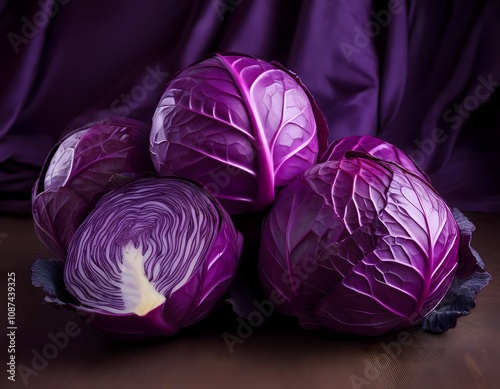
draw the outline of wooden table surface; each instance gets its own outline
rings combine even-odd
[[[2,366],[0,388],[124,388],[326,388],[500,388],[500,215],[467,213],[477,227],[473,237],[473,245],[483,258],[493,279],[477,298],[477,306],[469,316],[460,319],[456,328],[440,335],[432,335],[415,330],[369,339],[326,338],[320,334],[301,331],[289,320],[277,319],[254,330],[252,334],[230,352],[222,336],[226,331],[235,335],[238,324],[229,310],[216,313],[208,320],[171,338],[131,344],[111,340],[93,330],[73,312],[42,304],[43,292],[30,284],[31,266],[37,252],[42,257],[49,256],[35,236],[31,219],[0,216],[0,263],[3,295],[2,322],[4,327],[1,344]],[[15,272],[16,296],[15,329],[16,382],[9,381],[5,367],[8,360],[7,299],[7,280],[9,272]]]

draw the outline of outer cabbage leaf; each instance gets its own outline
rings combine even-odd
[[[451,211],[438,193],[423,178],[393,163],[387,162],[359,153],[348,153],[341,159],[322,163],[310,169],[281,192],[264,224],[259,262],[259,271],[263,287],[269,296],[274,289],[283,295],[285,302],[276,308],[284,313],[297,317],[301,326],[307,329],[324,328],[338,332],[360,335],[376,335],[416,324],[437,306],[449,289],[458,267],[459,230]]]
[[[476,304],[475,300],[478,292],[486,286],[492,277],[485,269],[484,263],[479,255],[470,245],[473,231],[475,230],[475,226],[457,209],[453,207],[452,211],[460,230],[460,247],[459,252],[460,264],[455,278],[445,297],[434,311],[425,317],[422,324],[422,328],[426,331],[436,333],[444,332],[456,326],[458,317],[469,315]]]
[[[280,188],[317,162],[318,153],[325,150],[328,131],[326,122],[310,94],[295,74],[291,73],[278,64],[270,63],[249,56],[215,54],[189,66],[176,75],[167,85],[154,114],[150,142],[150,149],[155,167],[160,174],[169,175],[173,172],[180,176],[196,180],[204,185],[214,194],[230,213],[240,213],[263,209],[273,202],[276,188]]]
[[[191,182],[176,178],[136,178],[104,195],[77,230],[70,244],[66,262],[38,260],[33,267],[33,284],[44,288],[47,294],[46,301],[94,315],[92,325],[115,337],[130,340],[175,334],[179,329],[197,322],[206,316],[228,288],[236,272],[242,247],[242,236],[236,232],[228,214],[212,196]]]
[[[137,173],[154,171],[148,149],[149,128],[142,122],[126,118],[111,118],[88,125],[69,134],[54,147],[47,159],[32,192],[32,211],[37,235],[42,242],[53,254],[62,259],[66,257],[69,243],[75,231],[101,195],[107,191],[106,185],[115,173]]]
[[[427,175],[413,160],[410,156],[403,151],[392,144],[375,137],[369,136],[364,136],[354,135],[341,138],[330,144],[325,152],[320,158],[320,162],[335,160],[339,160],[343,158],[346,152],[353,151],[363,152],[379,159],[391,162],[396,163],[405,169],[418,175],[429,183],[430,181]]]

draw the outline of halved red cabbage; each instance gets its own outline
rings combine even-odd
[[[204,185],[214,194],[230,213],[242,213],[263,209],[271,204],[275,196],[275,188],[283,187],[294,178],[317,162],[318,154],[325,150],[328,131],[325,119],[310,94],[297,76],[280,65],[240,54],[215,54],[189,66],[176,75],[167,85],[154,114],[150,142],[151,156],[158,173],[169,175],[173,172],[178,175],[196,180]]]
[[[113,175],[119,173],[135,174],[154,171],[148,150],[149,128],[145,123],[127,118],[111,118],[92,123],[69,134],[56,145],[48,156],[39,178],[33,187],[32,200],[32,211],[37,235],[47,249],[59,258],[64,259],[67,254],[67,248],[75,230],[84,219],[99,197],[107,191],[106,186]]]
[[[67,259],[63,267],[60,261],[37,260],[33,268],[33,284],[44,288],[47,293],[46,301],[93,314],[94,318],[91,324],[118,338],[134,340],[163,335],[173,335],[181,328],[195,323],[205,317],[226,291],[236,272],[242,246],[242,237],[235,229],[228,214],[212,196],[191,182],[176,178],[137,178],[104,195],[78,229],[70,243]]]

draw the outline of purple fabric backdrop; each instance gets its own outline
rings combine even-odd
[[[277,60],[298,74],[315,96],[329,123],[331,140],[351,134],[376,135],[406,150],[430,176],[433,183],[451,205],[466,210],[500,212],[500,154],[496,146],[500,124],[500,2],[496,0],[426,0],[400,1],[326,0],[306,1],[292,0],[122,1],[35,0],[23,2],[0,1],[0,195],[0,212],[28,213],[31,187],[50,148],[63,133],[92,120],[111,115],[128,116],[149,122],[161,91],[169,75],[210,52],[229,50],[244,52],[268,60]]]

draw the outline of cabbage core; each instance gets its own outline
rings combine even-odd
[[[174,179],[138,179],[104,196],[86,220],[78,229],[70,245],[65,270],[65,281],[68,291],[84,306],[112,313],[144,315],[163,304],[170,295],[186,284],[199,269],[211,248],[220,228],[220,215],[211,198],[203,191],[186,181]]]

